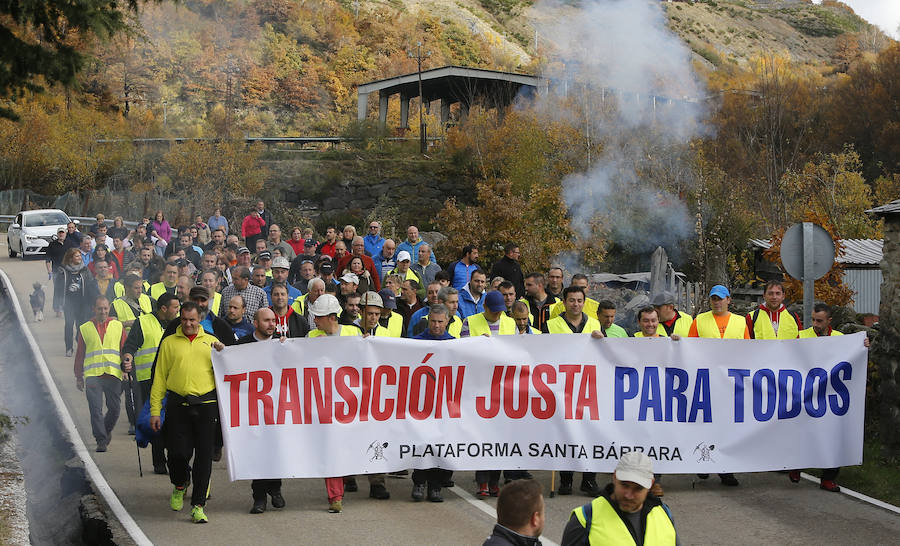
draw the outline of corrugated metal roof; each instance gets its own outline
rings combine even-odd
[[[889,203],[866,211],[868,213],[873,213],[882,215],[891,214],[895,214],[900,213],[900,198]]]
[[[843,239],[840,241],[843,246],[842,255],[836,259],[839,263],[859,265],[878,265],[881,261],[883,254],[883,240],[865,239]],[[771,248],[771,242],[767,239],[749,239],[750,246],[760,248],[765,250]]]

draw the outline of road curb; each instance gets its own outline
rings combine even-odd
[[[15,290],[6,272],[0,268],[0,280],[10,297],[13,311],[21,327],[24,337],[37,365],[40,378],[53,403],[55,411],[73,449],[83,464],[88,479],[135,544],[143,546],[153,544],[125,508],[100,471],[79,434],[72,418],[53,379],[48,366],[33,335],[28,327]],[[103,516],[102,525],[96,517],[100,506],[96,499],[88,500],[83,498],[79,510],[83,518],[89,516],[88,520],[84,521],[86,531],[99,532],[94,536],[100,539],[113,536],[103,509],[99,510]]]

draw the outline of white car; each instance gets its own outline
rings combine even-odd
[[[45,255],[50,242],[56,237],[57,232],[60,227],[66,228],[70,220],[66,213],[57,209],[42,209],[36,210],[23,211],[17,214],[13,222],[8,229],[7,238],[9,257],[15,257],[19,253],[24,260],[27,256]]]

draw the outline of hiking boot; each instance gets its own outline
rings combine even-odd
[[[480,498],[487,498],[490,494],[489,489],[487,483],[479,483],[478,488],[476,492],[476,496]]]
[[[830,480],[821,480],[820,487],[822,489],[831,492],[840,492],[840,488],[834,481]]]
[[[730,474],[724,474],[720,476],[721,484],[727,486],[738,486],[739,482],[734,475],[729,473]]]
[[[280,491],[270,494],[273,508],[280,509],[285,507],[286,503],[282,493]]]
[[[412,491],[411,496],[414,501],[418,502],[424,500],[426,492],[426,488],[425,484],[415,484]]]
[[[106,442],[97,442],[96,452],[106,452],[108,449],[108,443]]]
[[[444,481],[441,485],[441,487],[446,488],[451,488],[455,486],[455,484],[454,480],[450,479]]]
[[[561,482],[557,491],[557,495],[572,495],[572,482]]]
[[[260,514],[266,512],[267,502],[265,498],[259,499],[254,499],[253,505],[249,512],[251,514]]]
[[[192,509],[191,515],[193,523],[207,523],[208,519],[204,512],[203,506],[195,505]]]
[[[497,497],[499,494],[500,489],[498,484],[494,483],[495,484],[489,484],[488,491],[489,489],[489,495],[492,497]]]
[[[185,489],[181,488],[175,487],[170,498],[170,506],[172,510],[176,511],[180,511],[183,507],[183,502],[185,493]]]
[[[789,480],[793,483],[799,483],[801,479],[801,472],[798,470],[793,470],[789,472],[788,477],[789,475]]]
[[[441,503],[444,501],[441,493],[440,488],[435,488],[433,489],[429,489],[428,494],[428,501],[435,503]]]
[[[136,428],[132,425],[130,425],[128,431],[128,435],[134,436],[136,434],[135,429]]]
[[[374,484],[370,486],[369,498],[374,498],[380,500],[386,500],[390,498],[390,493],[383,484]]]
[[[330,513],[341,513],[342,511],[342,501],[340,500],[335,500],[330,503],[328,511]]]
[[[592,479],[588,480],[582,480],[580,487],[580,491],[586,493],[590,496],[596,497],[601,495],[601,491],[595,480]]]
[[[358,492],[358,486],[357,482],[355,478],[348,478],[344,480],[344,488],[345,492]]]

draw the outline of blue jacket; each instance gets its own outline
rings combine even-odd
[[[427,243],[421,239],[416,244],[412,244],[407,240],[400,243],[397,247],[393,258],[396,260],[399,252],[405,250],[410,253],[411,259],[411,263],[416,263],[418,256],[418,248],[422,245]],[[438,263],[432,249],[430,258],[431,262]]]
[[[484,311],[484,301],[486,296],[486,292],[482,292],[479,299],[476,301],[471,293],[468,284],[459,290],[459,302],[458,311],[461,317],[464,319],[470,316]]]
[[[431,334],[429,329],[424,331],[411,339],[428,340],[441,340],[456,339],[451,335],[445,331],[442,337],[436,337]]]
[[[300,297],[302,294],[300,290],[289,284],[287,285],[288,293],[288,306],[291,306],[296,298]],[[271,295],[272,285],[268,284],[263,288],[267,296],[269,305],[272,306],[272,300]]]
[[[373,235],[369,234],[364,237],[365,252],[370,256],[374,258],[381,254],[385,239],[379,235]]]

